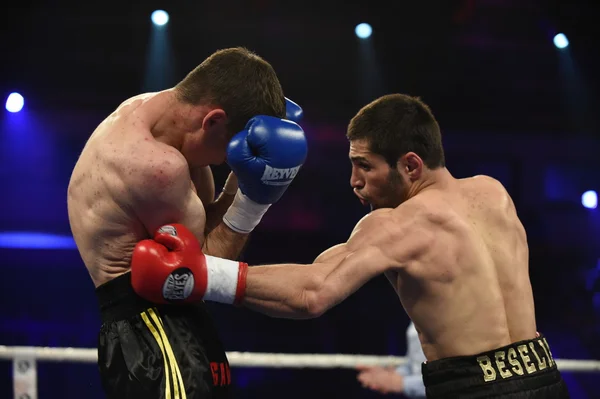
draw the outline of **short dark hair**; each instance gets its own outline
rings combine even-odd
[[[216,51],[193,70],[176,86],[176,92],[179,99],[184,102],[196,105],[214,105],[220,107],[228,114],[228,127],[232,134],[242,130],[250,118],[259,115],[265,115],[285,118],[285,99],[281,85],[273,68],[268,62],[253,52],[243,47],[236,47]]]
[[[395,167],[398,160],[401,156],[409,152],[413,152],[423,159],[424,164],[431,169],[445,166],[445,158],[439,126],[429,107],[418,98],[402,94],[391,94],[380,97],[362,108],[351,120],[348,127],[347,136],[349,140],[364,140],[368,142],[370,151],[384,157],[391,167]]]

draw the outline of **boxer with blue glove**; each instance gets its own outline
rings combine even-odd
[[[218,260],[222,258],[235,259],[244,247],[248,234],[257,223],[268,205],[276,202],[293,178],[289,169],[300,167],[306,155],[306,147],[300,127],[286,120],[301,117],[301,108],[286,99],[276,74],[270,64],[257,55],[243,48],[230,48],[214,52],[173,88],[154,93],[145,93],[126,100],[98,126],[83,149],[71,176],[67,199],[70,225],[76,244],[96,289],[102,322],[98,338],[98,364],[102,384],[107,398],[161,398],[228,398],[231,376],[225,350],[204,303],[197,300],[194,304],[160,305],[165,302],[177,303],[189,297],[200,298],[199,291],[214,292],[217,286],[229,286],[243,280],[243,267],[231,273],[237,262]],[[240,179],[239,189],[234,173],[227,181],[224,194],[215,199],[214,182],[210,166],[223,163],[227,158]],[[201,279],[202,265],[190,254],[202,252],[211,257],[204,263],[218,278]],[[160,227],[170,223],[182,223],[187,231],[174,227]],[[218,297],[230,301],[229,294]]]

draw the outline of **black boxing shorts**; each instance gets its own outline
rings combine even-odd
[[[98,287],[96,293],[99,301],[102,324],[99,334],[98,349],[98,365],[103,388],[108,399],[173,399],[228,398],[231,375],[227,357],[204,303],[185,305],[155,305],[136,295],[131,285],[130,272]]]
[[[548,399],[569,398],[568,390],[557,368],[546,339],[541,335],[537,338],[518,342],[490,351],[471,356],[452,357],[424,363],[422,367],[423,379],[426,388],[427,398],[459,398],[463,399],[486,398],[541,398]]]

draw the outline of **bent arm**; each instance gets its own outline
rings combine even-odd
[[[218,199],[209,205],[205,206],[207,218],[205,233],[206,235],[203,248],[206,254],[223,258],[234,259],[238,258],[247,241],[249,234],[240,233],[233,230],[224,223],[223,217],[233,202],[238,188],[237,177],[231,172]]]
[[[153,236],[157,229],[166,224],[181,223],[190,229],[199,241],[203,242],[205,222],[203,205],[199,197],[192,187],[188,166],[184,158],[173,150],[165,149],[163,158],[155,160],[140,157],[139,164],[132,168],[135,172],[128,174],[124,182],[130,193],[130,207],[144,226],[149,238]],[[140,149],[141,154],[150,153],[157,148],[151,145],[148,149],[144,148]]]
[[[230,194],[225,192],[221,192],[217,199],[210,203],[204,203],[204,206],[206,214],[206,219],[205,234],[208,235],[220,224],[222,223],[222,219],[224,215],[228,209],[231,205],[236,194]]]
[[[208,255],[233,260],[238,258],[242,251],[248,239],[249,234],[239,233],[234,231],[221,221],[205,238],[203,248],[203,252]]]
[[[210,166],[203,166],[201,167],[190,167],[189,171],[191,180],[195,188],[197,194],[200,199],[205,206],[214,202],[215,200],[215,185],[213,175]]]
[[[201,200],[200,195],[206,198],[212,191],[209,183],[206,190],[198,195],[192,188],[191,178],[187,163],[180,154],[168,149],[164,157],[157,161],[145,160],[136,170],[136,174],[128,175],[127,185],[131,194],[131,206],[151,237],[159,227],[166,224],[179,223],[189,228],[202,244],[206,254],[223,258],[235,259],[240,255],[249,235],[235,232],[226,226],[222,221],[222,215],[218,215],[221,222],[206,235],[207,219],[207,212]],[[214,205],[218,213],[221,207],[229,208],[228,200],[225,196],[222,202]],[[212,173],[208,174],[204,169],[203,179],[212,178]]]
[[[209,166],[205,166],[197,168],[190,168],[190,175],[198,196],[201,200],[204,206],[206,216],[205,235],[207,235],[222,222],[222,218],[234,200],[238,186],[236,176],[230,172],[222,191],[215,200],[215,185],[212,171]]]

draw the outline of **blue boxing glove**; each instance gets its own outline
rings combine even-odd
[[[287,98],[285,98],[286,104],[286,119],[290,120],[297,123],[302,119],[303,115],[303,109],[296,103]]]
[[[293,180],[306,159],[307,153],[307,143],[303,130],[295,122],[275,117],[261,115],[250,119],[244,130],[235,135],[228,145],[227,154],[227,162],[238,179],[238,191],[232,204],[222,219],[232,230],[242,233],[249,233],[256,227],[270,206],[279,200]]]

